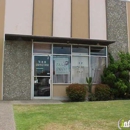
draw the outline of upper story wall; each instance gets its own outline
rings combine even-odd
[[[106,0],[90,0],[89,3],[89,7],[90,11],[89,9],[90,15],[90,38],[93,39],[102,39],[106,40],[107,38],[106,19]]]
[[[33,35],[46,36],[52,36],[53,24],[52,25],[53,15],[53,0],[34,0],[34,12],[33,17],[34,15],[33,20]]]
[[[128,24],[127,22],[128,30],[128,44],[129,42],[128,46],[128,50],[130,53],[130,2],[128,2],[126,6],[127,10],[127,20]]]
[[[70,37],[71,35],[71,0],[54,0],[53,3],[54,1],[53,6],[53,36],[66,37]]]
[[[128,29],[127,22],[128,24],[127,17],[128,17],[127,14],[127,9],[126,4],[128,3],[121,1],[111,0],[107,0],[107,34],[108,34],[107,36],[108,40],[112,40],[116,41],[115,43],[109,46],[109,52],[111,52],[115,59],[116,58],[117,60],[118,56],[119,51],[128,52]]]
[[[28,35],[32,34],[32,25],[33,9],[33,0],[6,0],[5,18],[5,33],[14,34],[28,34]]]
[[[66,37],[85,38],[102,39],[106,39],[106,10],[105,12],[106,7],[105,0],[97,0],[99,1],[93,0],[6,0],[6,4],[5,25],[5,33],[18,34],[28,34],[49,36]]]
[[[89,0],[72,0],[72,4],[71,8],[72,6],[71,11],[72,9],[71,16],[72,14],[71,19],[71,36],[77,38],[89,38]]]

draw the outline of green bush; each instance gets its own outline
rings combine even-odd
[[[91,93],[89,93],[88,97],[88,101],[96,101],[97,100],[95,94]]]
[[[124,82],[120,79],[118,79],[120,80],[116,82],[115,85],[122,93],[126,93],[125,92],[127,89],[127,87]]]
[[[110,87],[112,95],[113,95],[114,99],[121,99],[125,98],[125,95],[129,95],[130,93],[130,83],[129,81],[130,77],[129,73],[130,69],[130,54],[128,53],[126,53],[120,52],[118,56],[119,56],[119,59],[116,61],[114,61],[114,59],[110,53],[109,56],[109,62],[110,62],[107,68],[104,69],[103,74],[101,77],[103,85],[104,84],[108,84]]]
[[[71,101],[84,101],[86,96],[86,92],[87,90],[85,86],[86,85],[78,84],[73,84],[69,85],[66,89],[67,96],[68,96]]]
[[[95,88],[95,94],[96,100],[100,101],[109,100],[111,96],[110,89],[110,87],[108,85],[104,84],[97,84]]]

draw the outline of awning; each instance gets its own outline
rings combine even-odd
[[[115,41],[104,40],[94,39],[87,39],[77,38],[63,37],[59,37],[47,36],[43,36],[27,35],[11,34],[5,34],[5,40],[22,41],[31,41],[33,40],[35,42],[46,42],[59,43],[78,44],[93,45],[104,45],[106,46],[115,42]]]

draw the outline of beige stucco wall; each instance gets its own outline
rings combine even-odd
[[[71,27],[71,0],[54,0],[53,9],[53,36],[64,37],[70,37]]]
[[[69,85],[69,84],[64,85],[66,84],[54,84],[53,87],[53,98],[56,98],[59,99],[57,98],[62,99],[67,99],[66,91],[66,87],[70,86]],[[93,83],[92,89],[92,93],[96,92],[95,91],[95,86]],[[86,97],[88,97],[88,91],[86,94]]]
[[[52,17],[53,19],[52,14],[53,4],[53,0],[34,0],[34,11],[33,26],[33,35],[49,36],[53,35],[52,34],[52,25],[53,27],[52,21]]]
[[[54,99],[56,97],[62,98],[66,98],[67,97],[66,92],[66,87],[70,85],[61,84],[57,85],[59,84],[54,84],[53,87],[53,95]]]
[[[5,19],[5,33],[14,34],[24,34],[31,35],[32,33],[32,25],[33,9],[33,0],[0,0],[2,1],[6,1]]]
[[[72,0],[72,37],[79,38],[89,38],[89,4],[88,0]]]
[[[5,0],[0,0],[0,100],[4,99],[3,98],[3,51],[4,37],[4,22],[5,8]]]
[[[106,0],[90,0],[89,2],[89,6],[90,22],[90,38],[93,39],[102,39],[106,40],[107,39],[107,35],[106,32],[107,34],[106,25]]]

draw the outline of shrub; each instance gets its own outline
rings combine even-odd
[[[95,90],[95,94],[96,100],[101,101],[105,100],[109,100],[111,96],[110,89],[110,87],[108,85],[104,84],[98,84],[97,86],[96,84]]]
[[[96,101],[97,100],[95,94],[91,93],[88,95],[88,101]]]
[[[73,84],[69,85],[66,89],[67,96],[68,96],[71,101],[84,101],[86,96],[86,92],[87,90],[85,86],[86,85],[78,84]]]
[[[118,60],[114,61],[114,59],[110,53],[109,56],[109,61],[110,63],[107,68],[104,69],[103,74],[101,77],[103,85],[104,84],[108,84],[110,86],[112,94],[115,99],[121,98],[121,99],[125,97],[124,95],[129,95],[130,93],[130,83],[129,81],[130,77],[129,73],[130,69],[130,55],[129,53],[125,53],[121,52],[117,55],[119,56]]]
[[[122,91],[119,93],[125,93],[125,92],[127,89],[127,87],[124,82],[120,79],[118,79],[120,80],[116,82],[115,85],[118,89],[118,90]]]

